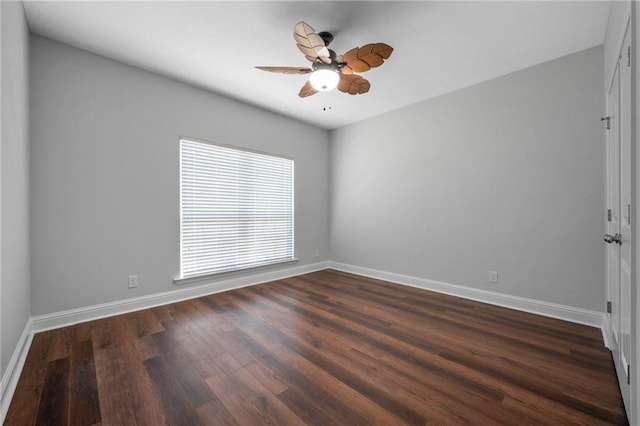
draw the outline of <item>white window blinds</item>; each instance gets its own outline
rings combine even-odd
[[[186,278],[294,260],[294,208],[293,185],[294,161],[285,158],[185,139],[180,140],[181,266],[181,278]]]

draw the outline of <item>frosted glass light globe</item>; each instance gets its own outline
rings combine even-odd
[[[331,69],[321,68],[316,70],[310,75],[309,80],[313,88],[319,91],[329,91],[334,89],[337,85],[340,79],[339,73]]]

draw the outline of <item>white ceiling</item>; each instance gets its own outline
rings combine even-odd
[[[253,105],[283,114],[326,129],[333,129],[603,43],[609,7],[609,1],[525,1],[471,2],[427,1],[394,2],[388,1],[283,1],[185,1],[181,2],[151,1],[26,1],[24,7],[32,32],[151,71],[174,78]],[[368,94],[352,96],[335,91],[301,99],[296,95],[308,76],[275,74],[253,69],[255,65],[310,66],[296,47],[292,34],[293,26],[302,19],[318,31],[332,31],[335,37],[330,47],[339,54],[371,42],[384,42],[396,48],[387,63],[362,75],[372,83]]]

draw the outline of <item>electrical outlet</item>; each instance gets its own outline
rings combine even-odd
[[[128,277],[128,288],[137,288],[138,286],[138,276],[136,275],[132,275]]]
[[[494,271],[489,271],[489,282],[494,283],[498,283],[498,272]]]

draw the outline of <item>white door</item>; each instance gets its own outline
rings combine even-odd
[[[607,160],[607,233],[604,240],[608,243],[606,252],[608,300],[610,303],[609,322],[611,329],[611,340],[610,344],[620,387],[628,416],[630,416],[630,381],[629,372],[631,328],[631,234],[632,230],[631,177],[631,81],[630,50],[630,36],[628,27],[607,98],[608,112],[606,151]]]
[[[619,338],[620,366],[617,370],[623,397],[628,411],[630,407],[630,372],[629,363],[631,359],[631,273],[632,257],[631,248],[632,224],[631,217],[632,213],[631,186],[631,132],[632,128],[631,115],[631,84],[630,29],[628,25],[624,40],[620,64],[620,106],[619,110],[620,122],[620,143],[621,147],[620,156],[620,208],[621,212],[620,229],[622,243],[620,249],[620,334]],[[630,412],[626,413],[630,416]]]

